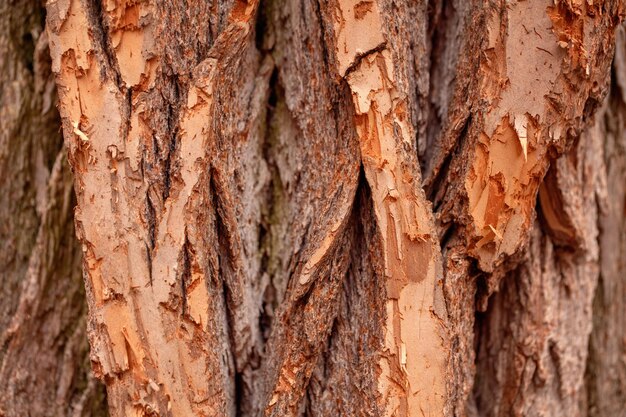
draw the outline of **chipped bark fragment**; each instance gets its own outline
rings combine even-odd
[[[609,61],[605,58],[604,47],[611,42],[613,22],[610,14],[599,12],[596,5],[584,4],[574,6],[574,12],[567,5],[538,0],[508,4],[505,8],[488,12],[488,26],[489,36],[485,52],[487,58],[481,64],[481,87],[478,94],[486,101],[477,121],[482,131],[478,136],[464,181],[468,200],[470,252],[478,261],[481,269],[490,272],[521,248],[531,227],[536,193],[549,165],[554,150],[563,149],[570,140],[572,129],[580,129],[580,118],[590,97],[597,97],[601,90],[599,86],[605,86]],[[575,47],[563,49],[564,40]]]

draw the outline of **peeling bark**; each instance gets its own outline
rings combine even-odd
[[[603,338],[618,331],[620,303],[604,291],[622,289],[617,256],[624,208],[609,197],[610,186],[621,190],[621,51],[616,55],[612,93],[605,105],[617,26],[624,13],[620,1],[400,1],[390,0],[167,2],[52,0],[47,5],[48,34],[68,158],[74,174],[76,231],[82,250],[88,305],[92,367],[107,386],[110,415],[322,416],[600,415],[616,405],[623,394],[601,382],[624,351],[613,338],[608,357],[603,356]]]
[[[485,410],[498,410],[491,397],[486,408],[470,394],[473,384],[481,384],[481,375],[492,369],[491,356],[474,355],[474,340],[480,340],[488,327],[474,329],[474,308],[484,312],[493,292],[498,290],[507,273],[523,262],[535,216],[536,195],[550,188],[551,174],[543,181],[552,161],[575,144],[584,128],[593,122],[592,116],[607,90],[615,29],[622,12],[619,2],[605,2],[601,4],[532,1],[508,3],[493,2],[483,5],[447,5],[441,8],[437,31],[461,38],[467,47],[480,49],[480,53],[446,60],[456,63],[455,67],[438,67],[443,73],[437,79],[455,79],[453,93],[446,97],[432,96],[431,107],[436,121],[427,137],[434,150],[425,150],[425,187],[434,204],[444,258],[445,296],[450,317],[450,336],[454,347],[451,361],[453,380],[450,385],[452,406],[456,415],[479,414]],[[555,211],[551,217],[552,221],[573,215],[553,200]],[[577,234],[589,232],[581,223],[570,226],[580,229],[572,232]],[[553,189],[549,197],[558,199],[559,190]],[[546,233],[551,229],[549,218],[543,229]],[[527,274],[535,279],[539,270],[535,269]],[[459,21],[464,23],[456,27],[446,26]],[[571,168],[563,177],[574,176]],[[494,314],[509,315],[505,310]]]
[[[413,107],[402,88],[404,79],[395,79],[404,75],[392,48],[386,49],[395,39],[387,41],[382,31],[383,16],[376,3],[346,2],[336,5],[334,26],[337,40],[338,73],[347,81],[352,93],[355,110],[355,123],[365,175],[368,182],[381,241],[387,301],[385,306],[386,318],[383,331],[385,339],[380,366],[378,389],[386,415],[417,415],[426,411],[442,414],[446,400],[444,370],[449,350],[445,330],[446,314],[441,291],[442,268],[431,209],[420,186],[420,178],[414,141],[415,132],[407,109]],[[368,37],[358,37],[364,31]],[[414,302],[422,299],[421,306]]]
[[[90,373],[86,335],[86,307],[80,267],[80,252],[74,233],[72,218],[75,201],[70,173],[62,144],[58,115],[54,107],[56,92],[50,65],[47,36],[43,27],[44,19],[43,5],[36,1],[18,1],[0,3],[0,146],[0,169],[4,177],[0,184],[0,289],[2,296],[0,306],[0,416],[89,416],[106,415],[104,388]]]
[[[607,262],[602,258],[618,256],[623,249],[618,236],[623,235],[623,209],[618,213],[624,200],[619,193],[623,193],[622,157],[619,143],[623,136],[622,97],[618,84],[618,76],[593,125],[584,132],[568,152],[553,163],[541,186],[538,201],[539,221],[535,222],[529,248],[521,265],[504,280],[501,291],[490,302],[489,308],[479,321],[478,362],[484,367],[477,370],[476,398],[480,415],[571,415],[576,416],[623,415],[623,396],[620,392],[620,383],[616,376],[623,372],[623,366],[614,359],[625,351],[616,345],[624,333],[614,325],[623,315],[614,311],[605,316],[605,310],[622,309],[619,293],[623,279],[616,277],[615,272],[623,268],[617,259]],[[623,30],[621,28],[617,57],[623,53]],[[615,286],[616,299],[606,293],[605,285]],[[617,59],[613,65],[614,74],[623,72],[622,65]],[[616,330],[611,336],[606,333],[608,326]],[[609,229],[604,224],[605,220],[614,224]]]

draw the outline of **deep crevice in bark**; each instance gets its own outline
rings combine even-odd
[[[187,313],[187,291],[188,283],[191,277],[191,266],[190,247],[189,240],[185,234],[185,240],[181,252],[181,265],[182,269],[180,275],[181,303],[181,314],[184,318]]]
[[[148,249],[150,254],[154,250],[156,243],[156,211],[151,199],[149,190],[146,196],[146,214],[148,230],[149,247]]]
[[[325,20],[322,15],[322,8],[320,0],[314,0],[314,5],[317,21],[319,25],[321,33],[320,42],[321,40],[321,48],[322,56],[324,64],[325,71],[330,71],[332,67],[330,61],[329,50],[326,37],[328,32],[324,24]],[[302,5],[306,0],[300,0]],[[302,12],[303,16],[305,14],[304,9]]]
[[[262,149],[264,159],[270,172],[270,178],[267,184],[266,201],[263,207],[263,213],[259,228],[259,247],[261,254],[261,271],[268,274],[268,284],[264,291],[263,300],[259,322],[260,330],[264,343],[269,339],[275,312],[280,301],[278,291],[274,282],[278,260],[274,240],[278,238],[274,229],[280,219],[281,207],[284,197],[284,189],[278,167],[273,159],[273,149],[276,145],[275,111],[279,101],[284,102],[284,92],[278,81],[278,71],[275,67],[270,78],[269,93],[264,127]]]
[[[168,86],[167,91],[172,91],[172,97],[165,98],[166,104],[167,139],[167,152],[164,157],[159,154],[159,159],[164,158],[161,162],[163,163],[162,172],[163,183],[162,188],[162,193],[163,203],[167,200],[170,194],[172,179],[176,172],[176,166],[172,166],[172,158],[174,158],[176,152],[178,135],[179,135],[178,127],[180,115],[180,108],[183,104],[184,100],[180,93],[181,88],[179,76],[167,77]]]
[[[152,261],[152,252],[150,247],[146,244],[145,248],[146,250],[147,265],[148,269],[149,279],[150,286],[154,285],[153,284],[153,280]]]
[[[114,49],[110,44],[109,29],[107,22],[107,17],[102,7],[101,1],[97,0],[91,0],[87,1],[91,26],[90,28],[93,32],[95,41],[96,40],[101,51],[107,62],[106,70],[111,71],[116,85],[121,88],[123,84],[117,59]],[[126,114],[130,115],[130,109]]]
[[[242,306],[241,293],[242,289],[238,288],[238,275],[243,273],[233,264],[237,263],[233,249],[235,237],[231,228],[235,227],[234,219],[226,213],[232,208],[225,207],[222,195],[228,191],[220,184],[219,174],[216,168],[210,168],[209,173],[209,194],[211,198],[212,219],[214,223],[215,235],[218,239],[215,255],[217,261],[216,270],[217,275],[210,278],[221,290],[222,303],[225,310],[225,325],[230,347],[230,353],[233,363],[232,375],[234,391],[233,395],[235,412],[236,417],[242,416],[245,409],[249,408],[250,392],[246,392],[243,370],[249,365],[249,357],[241,355],[246,353],[237,351],[240,344],[237,340],[238,336],[248,338],[253,331],[249,328],[247,334],[238,334],[236,323],[238,317],[237,312]]]
[[[441,164],[433,169],[434,176],[428,183],[425,191],[428,199],[433,203],[433,211],[438,212],[442,209],[442,205],[446,202],[445,198],[448,186],[451,181],[449,177],[458,174],[450,172],[452,161],[460,156],[463,149],[463,145],[467,138],[472,121],[472,116],[468,115],[456,139],[454,146],[447,150],[442,160]]]
[[[443,11],[451,6],[452,1],[444,0],[428,0],[428,7],[427,11],[428,15],[428,38],[429,58],[428,63],[429,81],[428,110],[425,133],[426,137],[417,140],[418,159],[420,163],[421,171],[425,176],[426,170],[427,158],[424,157],[425,146],[433,142],[440,133],[443,121],[441,119],[440,110],[436,104],[432,102],[431,93],[436,87],[433,83],[433,79],[436,72],[441,70],[439,63],[441,59],[441,45],[445,45],[445,28],[446,20]]]

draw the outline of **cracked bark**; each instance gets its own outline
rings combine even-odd
[[[72,217],[75,202],[70,171],[66,159],[59,127],[59,116],[54,106],[56,95],[48,48],[48,39],[44,27],[44,5],[38,1],[16,1],[0,3],[0,147],[0,167],[5,177],[0,184],[0,288],[0,416],[93,416],[106,415],[106,403],[103,385],[96,380],[90,371],[86,333],[86,303],[81,274],[79,246],[74,234]]]
[[[82,256],[89,315],[88,333],[94,372],[106,385],[110,415],[320,416],[329,415],[417,416],[528,415],[619,415],[624,400],[621,317],[623,230],[623,34],[614,55],[615,33],[624,12],[620,1],[356,1],[238,0],[218,2],[50,0],[46,24],[59,94],[59,108],[76,195],[75,223]]]

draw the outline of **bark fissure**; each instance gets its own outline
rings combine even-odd
[[[429,199],[433,205],[433,211],[436,213],[445,213],[450,210],[448,207],[441,207],[445,204],[454,204],[446,201],[445,196],[451,181],[449,178],[459,174],[451,170],[451,165],[453,160],[460,157],[460,153],[469,131],[472,121],[471,114],[464,121],[457,138],[455,142],[456,146],[450,149],[442,155],[442,161],[441,165],[433,170],[433,176],[426,188]]]
[[[261,273],[266,273],[268,282],[263,294],[262,312],[259,318],[259,324],[264,343],[268,341],[273,324],[274,314],[284,296],[283,284],[279,280],[278,274],[280,267],[281,258],[278,252],[280,247],[277,241],[280,237],[279,223],[284,211],[285,192],[280,175],[279,168],[274,160],[278,140],[276,126],[280,119],[278,106],[284,106],[284,94],[278,80],[278,70],[274,68],[269,80],[269,93],[264,127],[262,147],[263,157],[269,171],[269,179],[266,185],[266,198],[263,207],[263,216],[260,224],[258,241],[261,254]],[[262,21],[266,21],[266,17]]]
[[[181,252],[181,257],[180,264],[182,268],[181,270],[180,277],[181,303],[182,301],[181,310],[181,316],[184,317],[187,315],[188,311],[187,303],[188,297],[188,290],[187,290],[191,276],[191,265],[190,246],[189,241],[187,236],[185,235],[184,241]]]
[[[103,56],[106,64],[103,70],[107,72],[109,76],[112,76],[115,80],[116,85],[120,86],[124,86],[122,79],[115,51],[111,46],[109,34],[109,28],[107,24],[107,14],[103,11],[101,1],[97,0],[88,0],[85,6],[88,17],[89,30],[93,31],[93,37]],[[127,109],[126,118],[129,122],[130,109]]]

